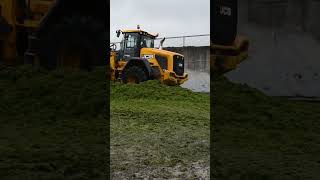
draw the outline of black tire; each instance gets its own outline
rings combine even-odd
[[[63,21],[58,24],[49,27],[46,33],[40,37],[40,50],[39,48],[40,65],[48,69],[55,69],[61,66],[66,67],[70,67],[69,66],[87,70],[91,70],[94,66],[106,64],[107,50],[106,45],[106,36],[105,29],[103,26],[103,24],[96,21],[92,18],[77,16],[64,19]]]
[[[147,80],[147,76],[143,68],[136,66],[132,66],[125,69],[122,75],[122,79],[123,83],[127,84],[128,83],[134,83],[138,84],[142,82]],[[132,81],[133,78],[135,82]]]

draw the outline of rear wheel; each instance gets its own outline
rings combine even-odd
[[[135,66],[131,66],[124,70],[122,77],[122,81],[125,83],[134,84],[139,84],[139,83],[147,80],[147,77],[145,72],[141,67]]]

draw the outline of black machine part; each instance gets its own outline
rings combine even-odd
[[[12,28],[5,19],[1,16],[0,17],[0,33],[10,33],[12,30]]]
[[[210,12],[212,13],[211,18],[212,27],[211,28],[212,32],[211,41],[213,44],[224,45],[231,45],[234,41],[236,37],[237,32],[238,12],[238,1],[236,0],[213,0],[213,10]]]
[[[44,34],[48,33],[48,29],[52,26],[61,22],[61,20],[65,18],[76,17],[86,17],[86,18],[90,17],[96,21],[100,23],[106,28],[108,27],[108,22],[109,18],[106,9],[108,9],[108,4],[106,0],[90,0],[90,2],[86,1],[72,0],[56,0],[55,3],[43,19],[38,30],[36,35],[40,37]]]
[[[39,57],[40,63],[43,66],[49,69],[53,69],[57,67],[57,59],[61,54],[61,52],[67,52],[66,56],[71,56],[70,54],[76,55],[79,51],[78,57],[83,57],[78,64],[86,69],[91,69],[92,66],[103,65],[107,64],[105,59],[108,55],[108,51],[105,44],[106,44],[108,35],[108,13],[106,13],[106,9],[108,9],[108,2],[104,0],[79,1],[77,0],[56,0],[53,6],[45,16],[41,22],[39,27],[33,35],[29,37],[29,45],[25,57],[30,57],[31,54],[32,58],[26,58],[30,63],[30,61],[34,62],[34,57]],[[84,60],[85,57],[88,60]]]

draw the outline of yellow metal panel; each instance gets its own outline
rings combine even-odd
[[[15,11],[16,5],[16,1],[12,0],[1,0],[0,3],[0,4],[2,8],[2,17],[4,17],[8,23],[8,24],[13,25],[15,25],[16,21]]]
[[[49,1],[39,0],[31,0],[30,3],[30,9],[32,13],[44,13],[44,14],[48,12],[48,11],[51,7],[54,2],[53,0]]]
[[[17,55],[16,48],[16,25],[15,27],[16,21],[16,12],[15,14],[16,6],[16,1],[12,0],[1,0],[0,2],[2,9],[2,16],[8,23],[8,24],[12,26],[12,30],[4,39],[4,41],[2,45],[2,57],[5,61],[5,64],[9,65],[13,65]]]
[[[17,27],[18,26],[29,28],[38,28],[40,24],[41,21],[39,20],[24,20],[24,24],[21,24],[17,23]]]

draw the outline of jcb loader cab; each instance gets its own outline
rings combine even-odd
[[[162,50],[162,45],[158,48],[153,47],[155,46],[154,41],[158,35],[153,34],[143,31],[138,28],[137,30],[123,30],[125,31],[118,30],[117,35],[119,38],[122,33],[123,38],[120,44],[120,50],[116,50],[116,44],[111,44],[110,66],[111,70],[111,80],[116,80],[120,79],[125,83],[139,83],[143,81],[154,79],[158,79],[165,84],[170,85],[179,85],[183,83],[188,79],[188,75],[184,71],[184,56],[180,54],[164,50]]]

